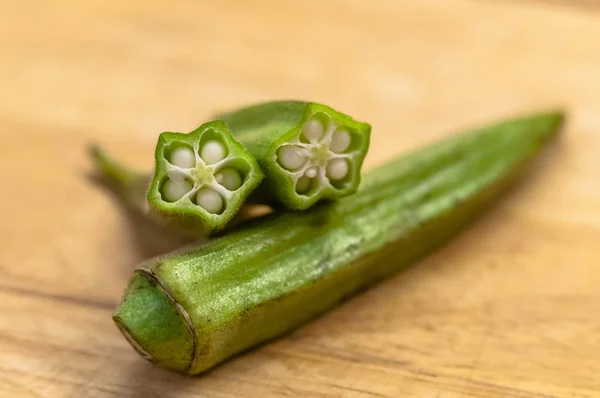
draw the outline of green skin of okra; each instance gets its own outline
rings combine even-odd
[[[305,212],[276,213],[251,222],[237,231],[198,247],[191,246],[180,251],[147,261],[134,273],[124,297],[113,317],[118,327],[138,352],[155,364],[181,373],[198,374],[234,355],[285,333],[322,314],[358,291],[407,267],[454,236],[500,196],[521,174],[542,147],[558,132],[563,120],[561,113],[545,113],[504,122],[455,137],[409,155],[398,158],[368,173],[358,193],[354,196],[316,206]]]
[[[311,102],[291,101],[274,101],[246,107],[216,116],[228,125],[236,139],[240,141],[257,160],[266,177],[260,189],[255,192],[251,198],[253,202],[265,203],[294,210],[305,210],[322,199],[335,199],[353,194],[357,191],[361,176],[360,171],[369,146],[371,128],[369,124],[357,121],[352,118],[325,105]],[[282,151],[291,148],[302,151],[304,161],[290,168],[285,166],[285,155]],[[347,140],[344,144],[338,140],[340,134],[344,134]],[[334,166],[342,166],[343,170],[338,169]]]
[[[155,152],[155,172],[146,196],[152,211],[171,223],[197,234],[208,234],[222,230],[236,215],[251,192],[259,186],[264,176],[257,162],[233,136],[224,122],[217,120],[202,125],[197,129],[189,133],[178,133],[168,132],[162,133],[159,137]],[[229,187],[218,179],[223,170],[234,171],[237,181],[233,187]],[[173,160],[174,153],[182,149],[186,152],[185,165],[179,164]],[[178,187],[173,195],[181,197],[169,197],[168,183]],[[210,145],[217,145],[216,151],[208,151],[205,157],[204,148]],[[205,204],[199,196],[208,192]],[[214,161],[207,161],[208,154]]]

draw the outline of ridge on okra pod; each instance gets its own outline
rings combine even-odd
[[[264,172],[266,177],[261,187],[254,196],[259,197],[258,201],[264,201],[294,210],[305,210],[322,199],[336,199],[355,193],[360,183],[360,171],[369,146],[371,128],[369,124],[358,121],[326,105],[311,102],[291,101],[273,101],[245,107],[216,116],[227,123],[236,139],[240,141],[257,160]]]

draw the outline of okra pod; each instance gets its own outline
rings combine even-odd
[[[355,193],[360,183],[360,171],[369,146],[371,125],[357,121],[323,104],[295,101],[276,101],[242,108],[232,112],[219,115],[218,118],[226,122],[234,135],[258,161],[266,176],[257,201],[274,203],[289,209],[302,210],[311,206],[321,199],[335,199]]]
[[[182,227],[191,230],[203,230],[207,233],[222,230],[239,210],[248,196],[260,183],[264,176],[257,162],[238,141],[234,139],[225,123],[219,120],[206,123],[190,133],[164,132],[159,137],[155,153],[156,168],[147,195],[148,203],[156,213]]]
[[[455,137],[386,164],[370,172],[356,195],[317,206],[305,212],[280,212],[253,221],[235,232],[215,239],[202,246],[193,246],[143,263],[130,280],[125,296],[113,315],[116,325],[140,354],[157,365],[183,373],[192,374],[203,372],[235,354],[285,333],[327,311],[342,300],[368,286],[403,269],[450,239],[478,215],[512,184],[538,152],[558,131],[563,119],[562,113],[546,113],[511,120]]]

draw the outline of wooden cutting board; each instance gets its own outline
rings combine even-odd
[[[132,2],[112,0],[5,1],[0,2],[0,299],[0,397],[440,397],[600,397],[600,9],[595,1],[569,2],[390,0],[360,1],[158,1]],[[202,377],[188,378],[155,368],[138,357],[112,324],[111,314],[135,265],[143,258],[169,250],[178,243],[125,214],[109,194],[90,180],[86,146],[94,141],[141,169],[150,169],[153,146],[158,132],[191,130],[216,111],[253,101],[297,97],[326,103],[373,124],[373,141],[367,167],[467,127],[513,114],[556,106],[566,107],[571,115],[562,141],[552,147],[522,185],[466,233],[412,269],[363,294],[294,333],[237,358]]]

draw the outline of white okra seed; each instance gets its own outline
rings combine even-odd
[[[225,158],[225,147],[219,142],[214,140],[209,142],[205,143],[201,150],[200,156],[205,163],[210,165],[216,163]]]
[[[298,180],[296,184],[296,192],[300,193],[304,193],[310,188],[312,181],[312,179],[306,175],[302,175]]]
[[[168,202],[174,202],[182,198],[186,194],[193,188],[192,184],[190,182],[185,180],[181,181],[174,181],[170,179],[164,183],[162,190],[164,199]]]
[[[187,169],[194,167],[196,162],[194,153],[191,148],[185,147],[179,147],[174,150],[171,155],[170,159],[170,163],[176,166]]]
[[[242,184],[242,178],[239,172],[232,168],[225,168],[217,173],[215,176],[216,181],[221,185],[230,191],[234,191],[238,189]]]
[[[349,132],[345,130],[341,129],[334,132],[332,136],[331,142],[329,148],[332,152],[339,153],[343,152],[350,146],[351,142],[351,137]]]
[[[318,172],[318,170],[316,166],[312,166],[306,171],[305,175],[309,178],[313,178],[317,176]]]
[[[336,158],[338,159],[333,159],[329,161],[326,168],[326,172],[328,177],[333,180],[339,180],[344,178],[348,173],[349,169],[348,160],[341,158]]]
[[[322,122],[316,119],[310,119],[305,125],[303,130],[303,134],[306,139],[310,142],[314,144],[321,140],[324,134],[325,128]]]
[[[293,145],[285,145],[279,149],[278,154],[278,161],[280,165],[287,169],[293,170],[300,168],[306,161],[308,157],[308,151],[304,148]]]
[[[220,212],[223,206],[223,200],[219,194],[214,190],[210,188],[203,188],[198,191],[196,198],[196,203],[210,213],[216,214]]]

